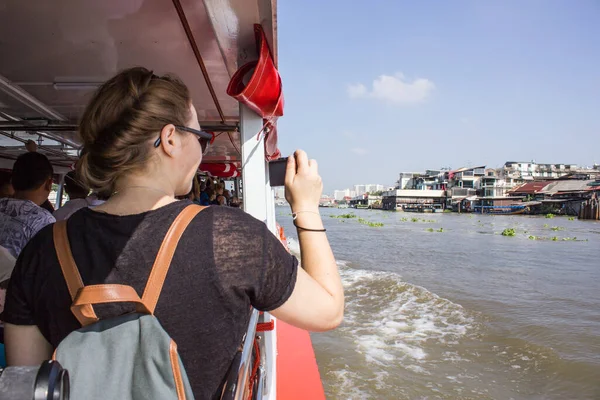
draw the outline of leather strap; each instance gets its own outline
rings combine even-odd
[[[136,311],[142,313],[151,314],[144,304],[135,290],[131,286],[114,284],[104,284],[100,285],[89,285],[80,289],[78,294],[71,307],[72,312],[77,316],[81,316],[84,321],[81,325],[85,326],[96,322],[100,319],[93,313],[89,313],[89,309],[93,311],[92,305],[106,303],[127,302],[136,303]]]
[[[184,231],[197,214],[206,208],[205,207],[193,204],[186,207],[177,217],[171,226],[164,238],[154,263],[146,286],[142,297],[142,301],[146,306],[150,313],[154,313],[158,300],[174,254],[179,241]]]
[[[84,285],[73,257],[71,250],[67,233],[67,220],[63,220],[54,224],[53,231],[53,236],[56,254],[72,300],[74,301],[79,291]],[[98,319],[91,305],[86,305],[77,309],[77,312],[72,310],[79,323],[83,326],[85,326],[98,320]]]
[[[206,207],[195,205],[189,205],[175,219],[164,238],[151,271],[148,281],[141,299],[135,290],[131,286],[111,284],[84,286],[72,254],[67,234],[67,220],[55,223],[53,230],[53,236],[57,257],[70,294],[73,301],[71,308],[73,313],[82,326],[86,326],[99,320],[93,309],[93,304],[120,302],[131,302],[136,303],[138,312],[153,314],[174,254],[179,241],[185,230],[194,217]]]
[[[80,275],[72,254],[67,233],[67,220],[61,220],[63,221],[56,222],[53,228],[53,236],[55,248],[58,260],[70,294],[73,301],[77,294],[78,290],[84,286]]]

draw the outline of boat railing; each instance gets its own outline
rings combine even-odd
[[[256,386],[254,381],[250,381],[250,377],[253,361],[257,354],[254,354],[254,344],[256,339],[257,327],[259,320],[259,311],[253,308],[246,333],[244,337],[242,348],[236,354],[228,372],[222,393],[221,400],[247,400],[248,394],[252,389],[253,399],[262,399],[266,375],[264,366],[266,361],[264,357],[265,351],[260,351],[260,365],[257,371],[256,380]]]

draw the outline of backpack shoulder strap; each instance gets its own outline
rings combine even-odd
[[[67,233],[67,219],[54,223],[53,232],[53,239],[58,260],[72,300],[75,300],[79,292],[84,286],[83,282],[73,257]],[[85,326],[92,320],[97,320],[97,317],[91,305],[88,304],[82,308],[80,312],[73,312],[75,316],[81,325]]]
[[[207,207],[192,204],[186,207],[175,219],[164,238],[154,263],[142,297],[142,301],[150,313],[154,313],[158,300],[174,254],[179,241],[187,227],[197,214]]]

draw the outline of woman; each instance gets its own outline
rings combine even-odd
[[[324,228],[317,209],[323,186],[315,163],[299,150],[288,161],[286,194],[299,227],[307,228],[298,232],[302,255],[302,268],[264,224],[241,211],[230,207],[209,207],[197,215],[181,238],[154,314],[176,343],[196,399],[217,398],[225,375],[242,340],[249,318],[249,306],[269,312],[283,321],[307,330],[323,331],[335,328],[342,321],[344,301],[342,285],[333,255],[324,233],[313,231]],[[122,72],[101,86],[84,112],[80,127],[84,150],[78,166],[79,177],[94,191],[111,197],[105,203],[93,209],[86,208],[70,217],[67,226],[73,255],[85,284],[119,283],[132,286],[141,294],[164,235],[178,213],[192,202],[188,200],[176,201],[175,196],[187,194],[209,141],[201,136],[199,123],[187,87],[175,77],[154,75],[144,68],[134,68]],[[70,310],[71,300],[55,254],[51,226],[42,230],[22,252],[10,281],[4,314],[7,360],[10,365],[36,365],[49,358],[60,341],[80,326]],[[129,310],[113,304],[94,307],[100,318],[120,315]]]

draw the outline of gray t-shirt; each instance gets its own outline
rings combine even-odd
[[[0,199],[0,245],[8,250],[13,257],[17,258],[27,243],[45,226],[55,222],[55,219],[51,213],[29,200],[25,200],[9,198]]]

